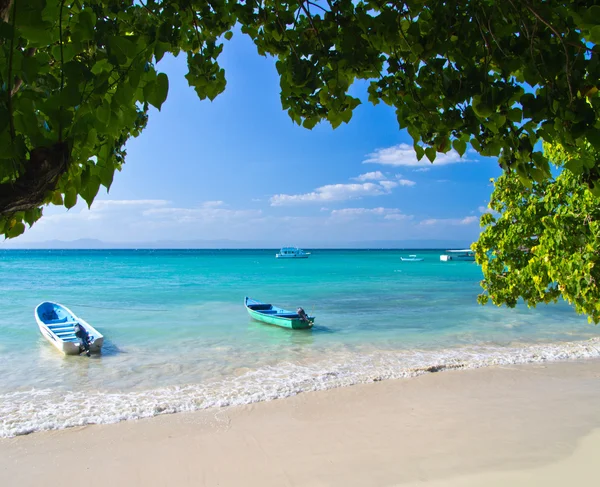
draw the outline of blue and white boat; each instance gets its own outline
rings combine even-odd
[[[281,258],[308,258],[310,255],[310,253],[296,247],[282,247],[279,253],[276,253],[276,258],[280,259]]]
[[[82,331],[76,330],[75,326],[78,325],[87,333],[87,344],[89,347],[89,352],[99,352],[103,344],[103,335],[100,333],[88,323],[74,314],[71,310],[61,304],[50,302],[42,302],[35,308],[34,315],[41,333],[45,338],[59,350],[67,355],[78,355],[87,350],[80,337],[76,336],[76,331],[80,336]]]
[[[400,257],[401,261],[406,262],[420,262],[424,260],[423,258],[419,258],[416,254],[412,254],[407,257]]]

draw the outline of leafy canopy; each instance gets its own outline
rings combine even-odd
[[[542,182],[550,176],[548,160],[535,146],[542,139],[556,141],[569,153],[576,154],[588,145],[600,149],[598,80],[600,71],[597,43],[600,38],[600,7],[591,1],[487,0],[442,1],[320,0],[313,1],[253,0],[0,0],[0,233],[14,238],[41,217],[41,206],[51,203],[71,208],[81,196],[90,206],[101,186],[110,188],[115,170],[120,170],[125,159],[125,143],[144,129],[150,104],[160,110],[168,94],[169,80],[158,68],[165,53],[186,54],[189,70],[186,78],[201,99],[213,99],[226,88],[225,74],[217,61],[227,40],[240,31],[254,40],[259,54],[275,56],[280,80],[282,105],[294,121],[309,129],[325,119],[334,127],[349,122],[359,100],[347,93],[355,79],[370,80],[369,101],[395,106],[400,128],[408,128],[418,156],[434,160],[437,153],[455,149],[462,155],[469,144],[483,156],[498,156],[502,168],[514,170],[521,180]],[[600,174],[595,160],[590,166],[576,162],[568,166],[578,181],[598,193]]]
[[[480,303],[485,303],[491,298],[494,304],[514,307],[521,296],[530,307],[540,303],[555,302],[561,296],[575,307],[578,312],[587,314],[590,321],[600,322],[600,197],[587,190],[582,183],[583,177],[563,168],[573,163],[571,156],[561,145],[544,144],[547,157],[562,169],[556,179],[533,183],[530,187],[524,188],[514,171],[507,172],[496,181],[489,207],[497,214],[487,213],[481,219],[485,228],[475,246],[477,260],[482,266],[484,277],[482,284],[484,291],[479,297]],[[579,163],[592,167],[600,157],[600,152],[588,144]]]

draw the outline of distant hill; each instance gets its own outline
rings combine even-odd
[[[262,248],[275,249],[290,243],[275,244],[271,242],[251,241],[215,240],[201,240],[179,241],[161,240],[150,242],[107,242],[96,239],[81,239],[69,241],[53,240],[38,242],[23,242],[17,239],[0,242],[0,249],[247,249],[258,249]],[[295,244],[302,248],[313,249],[317,248],[326,249],[344,248],[349,249],[435,249],[468,248],[471,243],[460,240],[373,240],[371,241],[327,242],[312,241],[300,242]]]

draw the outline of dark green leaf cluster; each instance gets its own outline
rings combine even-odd
[[[387,3],[380,0],[242,0],[149,0],[0,0],[0,231],[14,237],[40,216],[39,207],[50,202],[72,207],[80,196],[91,204],[101,184],[109,189],[114,173],[124,163],[126,141],[145,127],[149,104],[160,109],[168,94],[168,79],[155,68],[165,54],[186,52],[189,70],[186,78],[201,99],[213,99],[226,88],[225,74],[218,62],[225,41],[232,38],[234,27],[253,40],[260,55],[274,55],[280,79],[282,105],[294,121],[309,129],[326,120],[334,127],[349,122],[360,101],[348,92],[356,79],[369,81],[369,101],[394,106],[399,125],[410,133],[418,156],[434,161],[437,154],[454,149],[463,155],[469,144],[483,156],[498,156],[502,167],[517,174],[522,183],[542,182],[551,176],[546,156],[535,148],[541,139],[559,143],[575,162],[586,143],[600,149],[599,109],[600,60],[597,45],[600,34],[600,7],[591,1],[477,0],[407,0]],[[598,166],[575,163],[565,166],[582,177],[580,182],[600,194]]]
[[[479,240],[474,246],[477,262],[481,264],[484,275],[482,283],[485,292],[478,297],[483,304],[491,298],[494,304],[514,307],[521,297],[529,306],[556,301],[560,296],[574,305],[577,311],[588,315],[589,319],[597,324],[600,320],[600,198],[585,188],[582,175],[575,175],[572,171],[562,170],[556,179],[533,183],[529,188],[523,188],[515,171],[507,172],[495,181],[490,207],[494,211],[483,215],[481,223],[484,228]],[[545,144],[546,155],[562,169],[571,155],[560,146]],[[589,144],[584,152],[591,160],[598,161],[600,152]]]

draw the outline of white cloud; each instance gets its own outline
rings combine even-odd
[[[399,182],[391,181],[383,180],[385,181],[380,181],[379,184],[384,188],[389,191],[396,187],[400,184]]]
[[[426,172],[430,171],[431,168],[429,167],[419,167],[421,168],[413,169],[413,172]]]
[[[372,180],[382,180],[386,179],[386,178],[382,172],[378,171],[373,171],[375,172],[370,172],[362,174],[354,178],[351,179],[355,180],[360,181],[362,182]]]
[[[149,208],[159,208],[171,204],[166,200],[95,200],[89,209],[87,207],[81,198],[80,198],[77,206],[67,211],[46,215],[36,224],[36,227],[44,226],[58,223],[62,224],[66,222],[80,222],[104,220],[115,220],[119,218],[123,215],[127,215],[131,213],[138,213]]]
[[[416,182],[406,179],[402,179],[400,174],[396,175],[397,180],[391,180],[378,170],[360,175],[351,179],[361,181],[361,183],[345,183],[325,185],[320,187],[309,193],[292,195],[286,194],[278,194],[271,197],[270,200],[271,206],[280,206],[309,203],[337,202],[361,198],[367,196],[378,196],[391,193],[392,189],[399,186],[414,186]]]
[[[178,223],[188,223],[213,222],[218,221],[222,222],[227,221],[254,218],[258,217],[262,214],[261,210],[232,210],[207,206],[203,206],[199,208],[157,208],[145,210],[142,215],[146,217],[151,217],[156,220],[167,220]]]
[[[419,161],[412,146],[402,143],[395,146],[377,149],[373,152],[367,155],[367,158],[362,163],[372,163],[393,166],[399,166],[416,167],[423,166],[428,167],[432,165],[425,156]],[[452,150],[446,153],[437,153],[433,165],[444,165],[466,161],[466,159],[462,159],[456,151]]]
[[[406,215],[401,213],[391,213],[384,216],[384,219],[389,220],[404,220],[408,219],[412,220],[414,216],[410,215]]]
[[[224,205],[223,201],[217,200],[213,201],[207,201],[202,203],[201,206],[201,207],[206,208],[215,208],[220,207]]]
[[[479,217],[475,216],[466,216],[468,217],[452,219],[451,218],[443,219],[428,219],[420,221],[420,225],[430,226],[435,225],[468,225],[479,222]]]
[[[493,216],[497,217],[501,214],[500,213],[488,207],[484,206],[480,206],[479,205],[478,210],[481,214],[488,213],[492,214]]]
[[[209,201],[198,203],[198,207],[190,208],[175,207],[168,200],[130,200],[97,200],[89,210],[83,201],[79,201],[76,207],[68,211],[63,208],[48,207],[48,213],[24,235],[29,241],[58,240],[73,240],[83,238],[92,238],[115,242],[131,241],[135,242],[171,238],[191,239],[196,238],[234,238],[241,233],[245,233],[262,214],[261,210],[230,209],[221,201]]]
[[[379,208],[349,208],[334,210],[331,213],[332,218],[338,218],[351,219],[366,216],[374,216],[381,217],[388,220],[400,220],[411,219],[412,216],[403,214],[399,209],[378,207]]]
[[[322,186],[309,193],[293,195],[281,194],[272,196],[270,200],[272,206],[280,206],[307,203],[317,203],[342,201],[359,198],[366,196],[377,196],[391,193],[392,188],[398,184],[387,181],[383,181],[379,183],[374,183],[370,182],[366,183],[335,184]]]
[[[168,205],[170,202],[166,200],[95,200],[92,205],[90,210],[103,210],[128,207],[158,207]]]

